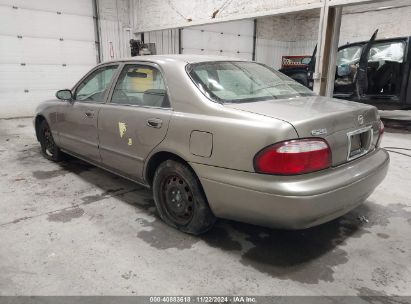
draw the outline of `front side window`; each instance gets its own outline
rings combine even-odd
[[[104,102],[104,97],[108,89],[112,79],[117,69],[118,65],[112,65],[98,69],[91,74],[84,80],[81,82],[76,91],[76,100],[82,101],[97,102]]]
[[[120,75],[114,90],[111,102],[112,103],[128,105],[134,105],[154,107],[169,107],[168,98],[167,99],[166,89],[163,78],[159,70],[151,66],[139,65],[126,65]]]
[[[274,70],[262,64],[251,62],[222,61],[220,62],[206,62],[187,65],[187,71],[197,86],[208,98],[221,103],[235,103],[261,101],[272,99],[280,99],[305,96],[311,96],[315,94],[307,88],[281,73]]]

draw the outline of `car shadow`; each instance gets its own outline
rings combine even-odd
[[[101,194],[82,197],[82,204],[89,204],[108,197],[113,197],[122,202],[136,207],[140,213],[151,216],[154,220],[139,219],[144,227],[136,236],[156,248],[162,250],[172,248],[183,250],[192,248],[196,243],[203,242],[217,250],[229,251],[235,254],[240,263],[261,272],[280,279],[288,279],[309,284],[315,284],[321,281],[330,282],[334,280],[334,273],[336,266],[346,263],[348,259],[347,253],[344,249],[344,245],[349,238],[358,238],[369,231],[363,227],[370,212],[369,203],[365,203],[339,219],[309,229],[293,231],[271,229],[227,220],[219,220],[214,228],[206,234],[197,237],[185,234],[167,226],[158,218],[150,190],[96,167],[77,159],[70,159],[59,164],[60,168],[57,172],[74,173],[87,182],[94,185],[101,190]],[[51,173],[37,173],[38,177],[45,178],[49,174],[51,179],[55,176]]]

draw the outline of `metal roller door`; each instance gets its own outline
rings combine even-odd
[[[2,24],[0,31],[0,118],[11,117],[31,116],[37,104],[43,100],[53,98],[56,91],[63,88],[69,88],[98,61],[95,40],[95,29],[93,15],[93,0],[35,0],[0,0],[0,19]]]
[[[181,31],[182,33],[181,41],[182,45],[182,54],[188,54],[221,55],[225,56],[242,58],[252,60],[253,50],[254,20],[242,20],[240,21],[236,21],[185,28]]]

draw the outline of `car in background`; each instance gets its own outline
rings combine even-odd
[[[373,105],[382,110],[407,109],[411,109],[411,37],[404,37],[376,40],[377,30],[369,41],[359,42],[349,44],[339,47],[337,56],[336,69],[334,88],[334,97]],[[282,71],[287,75],[294,79],[298,80],[304,78],[303,84],[312,89],[312,79],[315,63],[315,56],[312,63],[307,69],[296,71]]]
[[[34,121],[36,134],[43,154],[48,160],[59,161],[67,153],[152,189],[157,212],[167,224],[187,233],[200,234],[210,229],[218,217],[278,228],[299,229],[314,226],[341,216],[362,203],[385,177],[389,162],[388,153],[380,147],[383,128],[376,107],[318,96],[308,89],[281,73],[261,64],[215,56],[181,55],[163,55],[130,58],[101,64],[94,68],[71,89],[60,90],[56,94],[57,99],[43,102],[37,109]]]
[[[294,65],[290,65],[284,64],[284,57],[288,56],[283,56],[282,67],[278,70],[311,90],[313,90],[313,83],[312,74],[315,69],[315,61],[317,49],[317,46],[315,46],[312,56],[306,56],[301,60],[301,64]]]

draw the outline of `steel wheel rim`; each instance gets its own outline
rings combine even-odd
[[[174,175],[169,175],[163,178],[161,185],[161,194],[164,207],[167,214],[172,221],[177,224],[182,225],[188,224],[191,220],[194,214],[194,197],[190,188],[186,181],[180,176],[176,174],[172,174]]]
[[[54,152],[55,144],[50,130],[47,126],[44,131],[43,133],[44,143],[45,152],[48,156],[52,157],[54,154]]]

